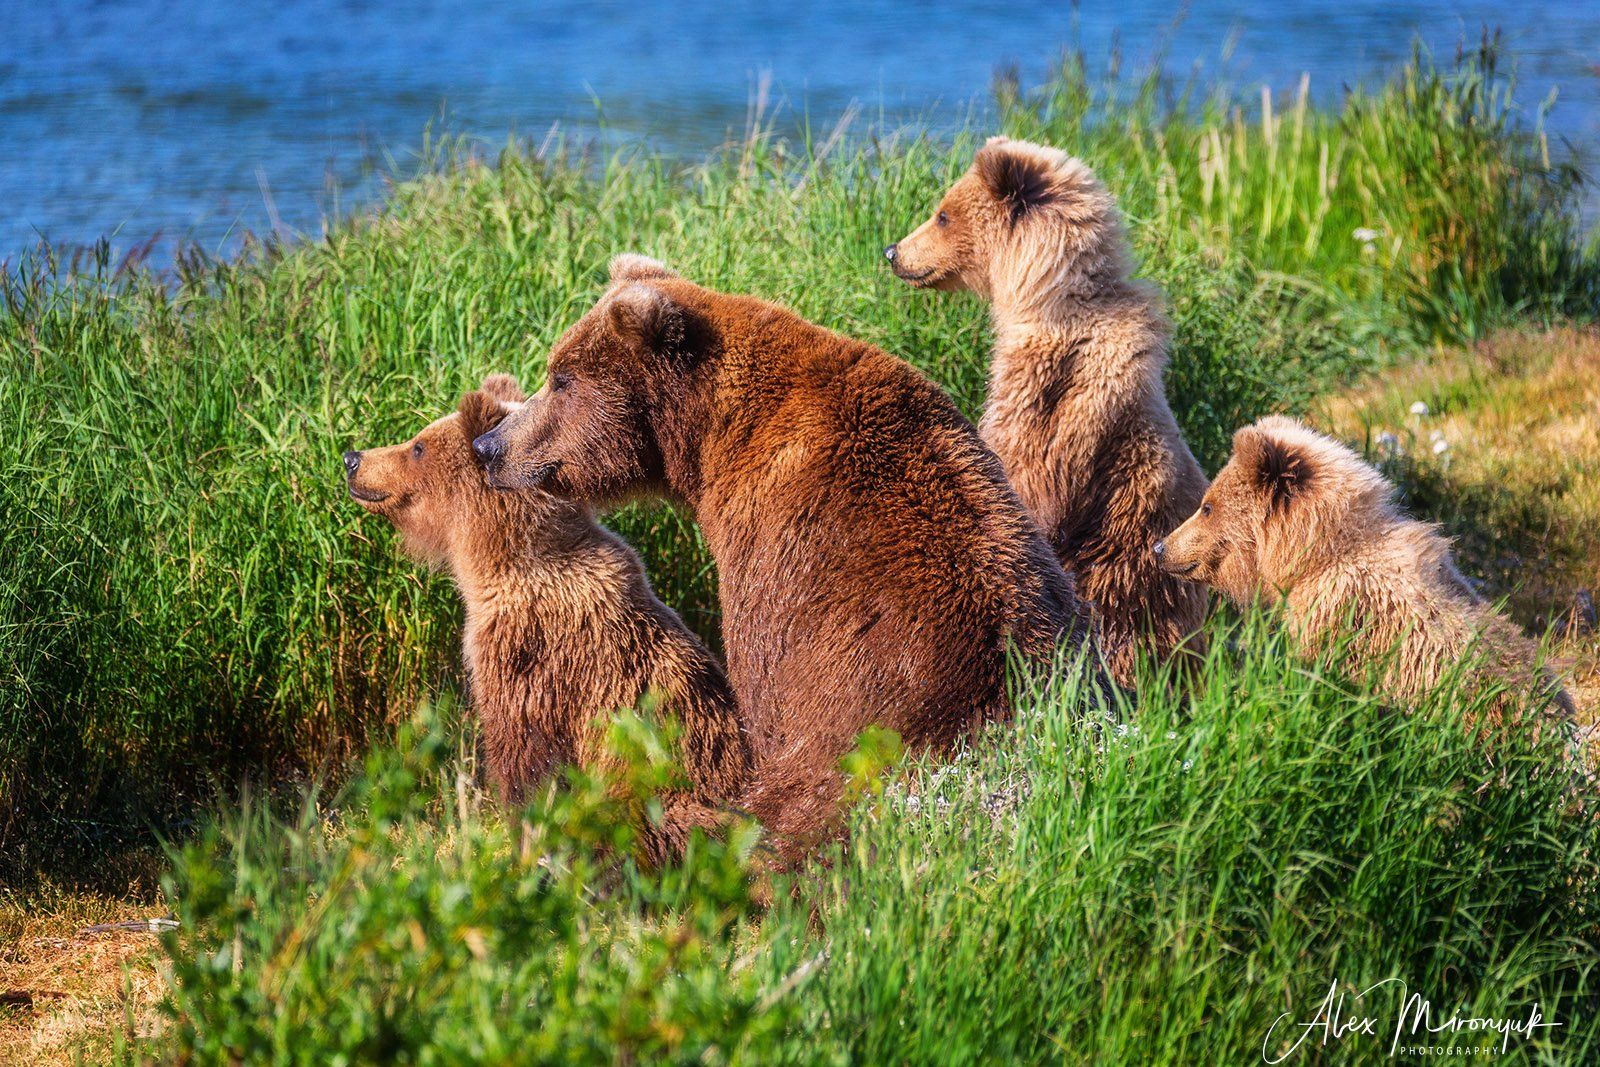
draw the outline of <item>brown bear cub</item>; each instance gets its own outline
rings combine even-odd
[[[723,671],[707,648],[654,596],[638,556],[619,537],[595,523],[587,508],[540,491],[508,494],[490,488],[470,446],[473,439],[492,430],[525,399],[513,378],[496,374],[463,398],[457,412],[435,421],[406,443],[344,455],[349,491],[369,512],[388,518],[402,534],[409,553],[450,570],[466,610],[463,652],[489,780],[505,801],[515,804],[565,764],[595,769],[601,764],[604,734],[614,712],[635,707],[649,694],[682,725],[678,758],[691,784],[687,794],[664,797],[665,826],[645,829],[645,858],[657,863],[682,852],[692,826],[719,826],[718,802],[738,797],[750,770],[750,746]]]
[[[1531,694],[1550,703],[1558,716],[1570,717],[1572,702],[1548,671],[1536,670],[1537,646],[1474,592],[1455,565],[1449,544],[1434,525],[1408,519],[1396,506],[1392,485],[1350,449],[1285,417],[1270,417],[1235,433],[1233,455],[1210,487],[1199,510],[1155,548],[1155,555],[1170,574],[1210,585],[1241,605],[1259,598],[1285,606],[1293,639],[1311,656],[1343,638],[1353,674],[1383,663],[1385,687],[1391,698],[1404,703],[1421,697],[1467,655],[1481,656],[1481,671],[1468,683],[1501,692],[1491,705],[1495,723]]]
[[[911,749],[945,750],[985,722],[1007,716],[1005,673],[1008,644],[1036,661],[1053,657],[1064,635],[1080,650],[1093,645],[1071,583],[1011,490],[995,457],[945,394],[910,365],[867,344],[829,332],[772,303],[703,289],[642,256],[621,256],[612,264],[612,286],[592,311],[567,331],[550,354],[548,383],[523,409],[477,443],[496,485],[541,486],[565,497],[601,504],[653,493],[691,507],[717,565],[729,675],[752,732],[760,769],[746,807],[779,836],[779,849],[791,857],[830,828],[840,794],[839,760],[869,725],[894,729]]]
[[[896,275],[916,287],[973,291],[991,303],[995,343],[989,395],[979,429],[1095,613],[1118,680],[1129,683],[1139,645],[1164,661],[1201,626],[1208,604],[1203,588],[1167,577],[1154,563],[1150,548],[1195,509],[1206,486],[1203,473],[1182,437],[1163,389],[1170,331],[1153,288],[1130,277],[1130,253],[1114,200],[1085,164],[1057,150],[994,137],[977,153],[970,170],[949,189],[932,217],[885,253]]]

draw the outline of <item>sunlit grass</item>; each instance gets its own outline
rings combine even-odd
[[[1407,507],[1446,526],[1469,573],[1483,580],[1486,596],[1506,599],[1513,616],[1537,634],[1555,627],[1557,666],[1569,671],[1575,697],[1588,717],[1600,716],[1600,638],[1596,632],[1595,599],[1600,596],[1600,337],[1591,330],[1564,329],[1545,332],[1510,332],[1471,348],[1388,371],[1349,393],[1328,399],[1317,417],[1330,429],[1362,446],[1399,482]]]
[[[1579,1063],[1594,1047],[1594,825],[1557,798],[1551,751],[1517,749],[1492,777],[1455,727],[1468,710],[1446,694],[1401,718],[1349,683],[1293,663],[1259,622],[1219,640],[1192,704],[1156,686],[1114,743],[1069,716],[1073,694],[1034,693],[1021,721],[949,768],[922,768],[858,812],[850,847],[760,919],[740,848],[712,847],[655,881],[597,847],[607,799],[582,784],[529,816],[535,836],[483,806],[458,734],[428,722],[387,744],[422,700],[457,689],[458,610],[446,582],[401,559],[391,536],[343,496],[340,451],[404,438],[492,370],[539,380],[546,348],[602,291],[606,259],[624,249],[656,254],[704,284],[767,296],[918,363],[975,415],[985,389],[988,335],[978,301],[911,292],[883,270],[880,249],[923,219],[988,129],[941,142],[860,129],[795,145],[761,135],[699,165],[513,146],[488,163],[448,152],[371,216],[333,224],[326,237],[220,264],[187,258],[172,279],[111,275],[108,255],[30,256],[0,274],[0,875],[3,981],[37,987],[70,969],[82,979],[54,1015],[0,1015],[0,1038],[28,1042],[30,1061],[68,1052],[49,1035],[89,1035],[93,1057],[124,1039],[100,951],[77,926],[149,910],[151,829],[188,841],[168,898],[184,922],[164,1053],[387,1058],[401,1044],[430,1047],[446,1061],[493,1057],[511,1034],[603,1056],[760,1062],[1233,1061],[1258,1055],[1268,1021],[1343,983],[1399,975],[1443,1001],[1493,1014],[1538,999],[1573,1021],[1544,1058]],[[1313,411],[1350,437],[1391,426],[1415,461],[1396,469],[1412,505],[1457,533],[1469,569],[1537,628],[1595,582],[1594,339],[1578,333],[1487,345],[1413,369],[1413,358],[1500,327],[1594,316],[1600,267],[1578,232],[1575,175],[1547,150],[1486,55],[1441,73],[1420,60],[1383,87],[1320,107],[1306,88],[1240,101],[1145,81],[1087,81],[1076,58],[1040,87],[1001,86],[1003,132],[1054,142],[1090,160],[1120,196],[1145,273],[1166,290],[1176,333],[1168,392],[1196,453],[1214,471],[1234,428],[1268,411]],[[634,508],[610,519],[642,552],[659,593],[714,644],[719,638],[713,571],[693,525],[669,510]],[[1390,375],[1331,409],[1316,401],[1383,366]],[[303,808],[281,806],[321,776],[334,782]],[[1426,428],[1406,421],[1415,398],[1437,411]],[[1423,438],[1436,427],[1451,438],[1446,460]]]
[[[1083,712],[1088,698],[1071,683],[1044,678],[1024,687],[1019,724],[995,730],[954,762],[897,772],[855,812],[850,843],[762,912],[750,900],[743,848],[708,844],[658,880],[594,845],[612,840],[612,792],[583,780],[509,821],[486,807],[456,762],[457,742],[429,718],[369,759],[366,773],[344,796],[276,818],[258,804],[230,815],[181,856],[169,891],[184,927],[166,942],[175,970],[170,1025],[150,1050],[180,1060],[372,1061],[398,1054],[447,1062],[541,1061],[810,1063],[1253,1062],[1281,1013],[1308,1020],[1332,983],[1348,993],[1395,976],[1448,1012],[1523,1017],[1535,1002],[1559,1025],[1513,1051],[1547,1062],[1583,1062],[1597,1051],[1596,862],[1600,820],[1572,797],[1558,742],[1514,738],[1491,759],[1469,736],[1463,699],[1449,688],[1400,715],[1328,667],[1291,658],[1278,621],[1254,617],[1235,630],[1218,629],[1191,700],[1156,685],[1120,726]],[[1339,1062],[1386,1062],[1386,1038],[1339,1043]]]

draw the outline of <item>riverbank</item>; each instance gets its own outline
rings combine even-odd
[[[459,737],[427,721],[396,749],[389,742],[421,703],[452,693],[459,617],[447,584],[407,562],[342,493],[340,451],[405,437],[491,370],[540,380],[542,352],[600,290],[610,254],[640,249],[715,287],[754,292],[917,361],[974,414],[984,391],[987,335],[980,305],[910,291],[882,270],[880,247],[922,218],[980,140],[976,130],[949,144],[889,137],[794,146],[761,136],[693,169],[638,156],[593,161],[517,150],[399,186],[380,213],[335,226],[326,238],[222,264],[187,263],[175,286],[100,264],[24,263],[0,283],[0,490],[15,521],[0,530],[0,854],[5,929],[34,947],[8,950],[6,982],[54,982],[42,940],[100,952],[74,933],[89,916],[143,915],[156,904],[151,828],[202,842],[176,869],[174,907],[188,932],[171,947],[208,1040],[315,1042],[332,1003],[351,1006],[346,1033],[472,1042],[495,1030],[495,1004],[545,1005],[520,1025],[644,1057],[688,1058],[706,1051],[918,1060],[955,1047],[1035,1058],[1093,1047],[1108,1057],[1228,1055],[1250,1046],[1257,1024],[1342,980],[1403,974],[1490,1012],[1505,989],[1543,997],[1574,1020],[1596,1018],[1595,988],[1577,961],[1594,946],[1593,917],[1569,890],[1594,883],[1589,824],[1558,818],[1537,750],[1512,755],[1508,769],[1545,807],[1459,790],[1480,769],[1470,748],[1401,731],[1369,695],[1289,666],[1268,632],[1247,628],[1192,705],[1142,708],[1124,762],[1072,725],[1063,696],[1040,695],[1033,730],[982,747],[970,772],[915,776],[917,801],[863,809],[857,847],[816,878],[823,935],[783,907],[764,920],[745,895],[743,858],[716,848],[662,886],[572,846],[560,879],[522,861],[518,834],[457,780]],[[1436,422],[1459,458],[1440,468],[1419,438],[1406,482],[1418,508],[1453,525],[1470,574],[1509,596],[1525,625],[1555,622],[1587,584],[1593,503],[1580,463],[1586,333],[1550,334],[1548,375],[1537,342],[1486,340],[1594,314],[1600,266],[1576,219],[1574,180],[1513,124],[1501,80],[1471,64],[1459,71],[1411,70],[1332,113],[1304,103],[1179,113],[1157,92],[1112,92],[1071,72],[998,101],[1007,132],[1068,145],[1097,166],[1128,211],[1144,272],[1168,291],[1176,333],[1170,391],[1187,436],[1213,471],[1235,427],[1271,410],[1403,429],[1411,401],[1437,389]],[[713,641],[719,624],[707,557],[691,525],[670,511],[631,509],[611,520],[640,550],[663,598]],[[72,994],[2,1016],[31,1043],[60,1009],[100,1014],[107,1043],[121,1007]],[[315,776],[356,783],[302,826],[293,797]],[[581,835],[598,802],[579,798],[529,817],[535,825]],[[388,991],[432,980],[426,1001],[474,1023],[452,1028]],[[233,815],[245,779],[288,809]],[[557,974],[591,1014],[541,1001]],[[1512,443],[1531,457],[1508,478],[1492,465]],[[537,930],[495,899],[543,907]],[[1440,697],[1441,738],[1466,711]],[[430,904],[465,892],[467,911],[443,913]],[[335,900],[347,924],[302,905]],[[426,891],[396,895],[384,871]]]

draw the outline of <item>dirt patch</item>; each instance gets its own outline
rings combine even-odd
[[[157,937],[146,931],[114,930],[87,932],[89,926],[143,920],[165,914],[160,904],[64,894],[56,901],[45,898],[0,903],[0,1064],[35,1066],[103,1061],[120,1038],[151,1037],[160,1022],[154,1007],[163,992]]]

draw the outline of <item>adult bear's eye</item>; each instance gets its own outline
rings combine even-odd
[[[558,373],[551,376],[550,381],[550,387],[553,392],[559,392],[563,391],[569,387],[572,380],[570,375],[563,373]]]
[[[415,442],[411,451],[413,459],[421,459],[423,456],[425,451],[424,446],[421,442]]]
[[[1209,503],[1203,503],[1202,505],[1201,512],[1202,516],[1209,516],[1212,512],[1212,505]]]
[[[943,227],[947,225],[949,221],[948,215],[945,212],[939,211],[936,217],[936,223],[939,227]]]

